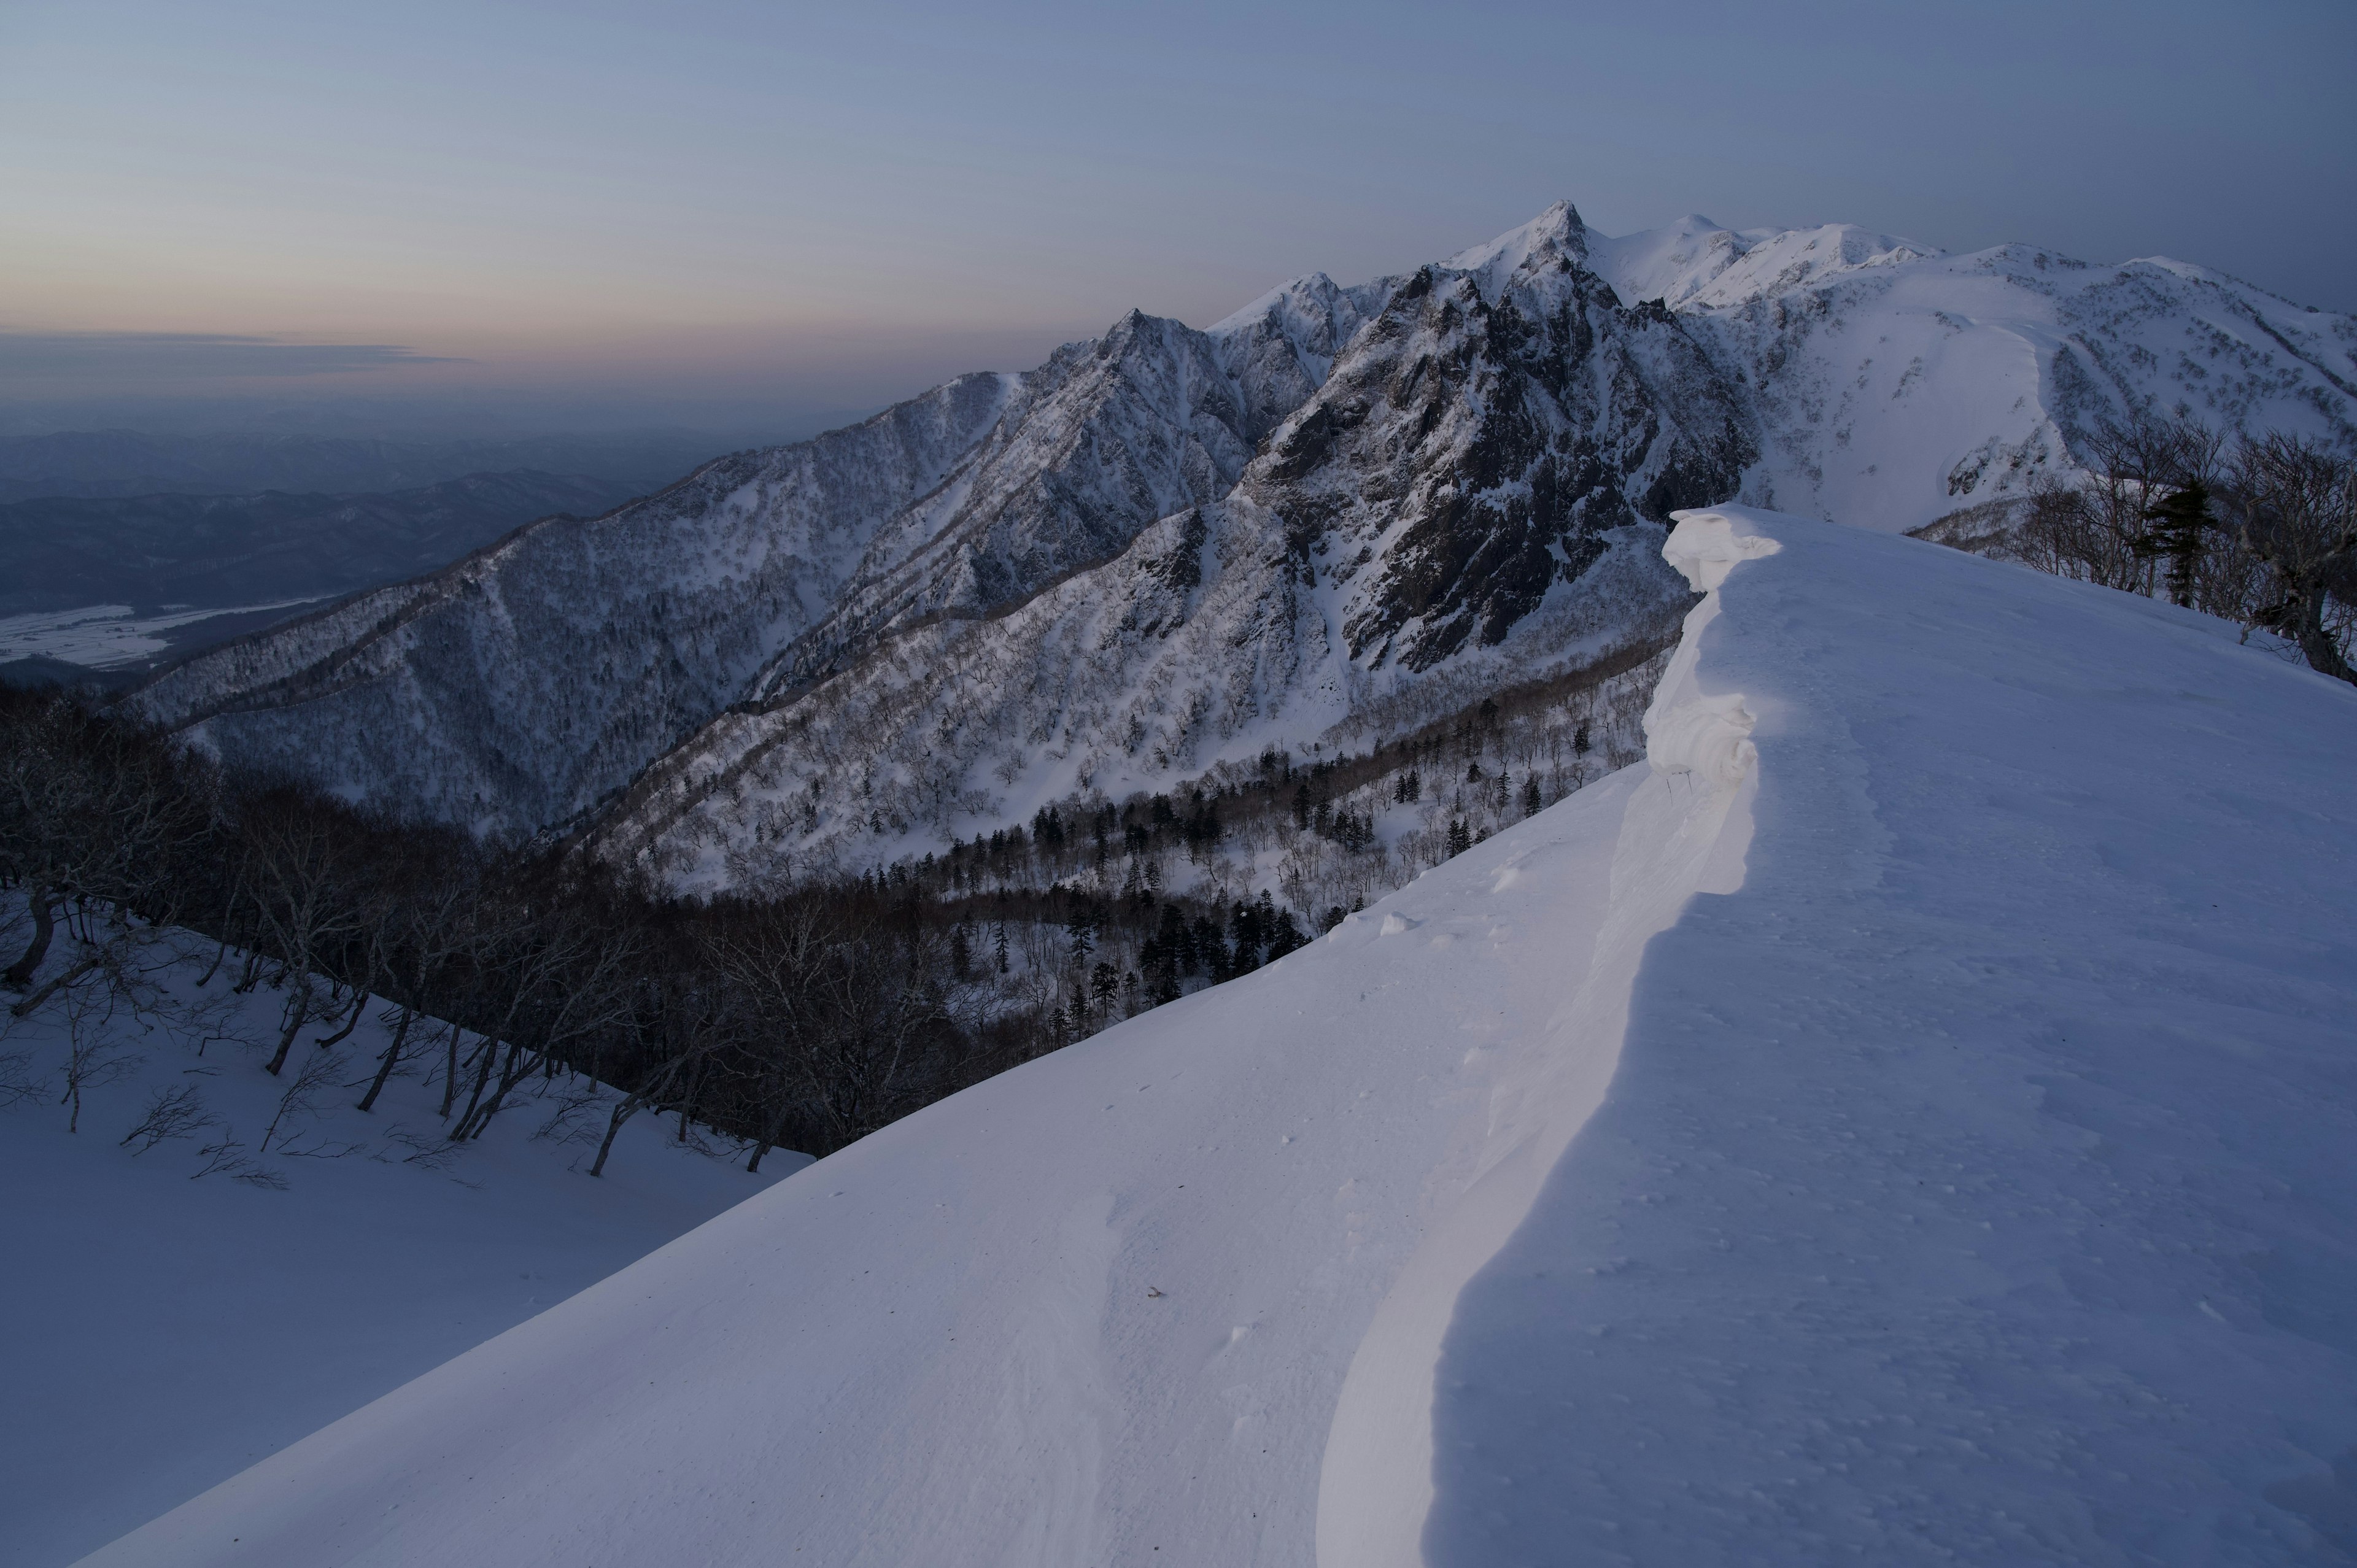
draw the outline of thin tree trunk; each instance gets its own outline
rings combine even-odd
[[[93,956],[54,976],[36,992],[13,1005],[10,1010],[12,1015],[18,1017],[27,1016],[50,996],[61,989],[70,986],[100,966],[101,958]]]
[[[265,1068],[272,1076],[280,1075],[297,1034],[310,1017],[310,987],[307,973],[287,1002],[287,1021],[274,1056]]]
[[[783,1101],[783,1086],[775,1086],[781,1101],[764,1121],[761,1133],[746,1168],[748,1174],[758,1174],[761,1161],[777,1144],[782,1133],[789,1108]]]
[[[21,992],[27,989],[47,955],[54,935],[56,909],[54,891],[44,884],[35,887],[29,905],[34,922],[34,934],[28,949],[0,978],[8,988]]]
[[[483,1096],[490,1079],[499,1043],[495,1036],[486,1034],[481,1038],[479,1050],[475,1059],[478,1066],[468,1104],[457,1127],[449,1134],[453,1142],[464,1138]]]
[[[697,1070],[690,1081],[687,1094],[683,1097],[681,1108],[677,1141],[683,1145],[687,1142],[689,1122],[693,1108],[699,1092],[704,1078],[700,1062]]]
[[[320,1037],[316,1043],[320,1047],[330,1048],[341,1043],[353,1033],[363,1015],[371,993],[363,988],[357,993],[350,1016],[340,1029],[331,1036]]]
[[[519,1043],[511,1045],[506,1064],[500,1069],[497,1086],[479,1110],[470,1111],[468,1119],[461,1124],[461,1132],[455,1135],[475,1140],[481,1136],[511,1091],[539,1066],[539,1059],[525,1060],[525,1047]]]
[[[2341,681],[2357,683],[2357,671],[2344,660],[2323,624],[2326,595],[2320,587],[2303,591],[2298,603],[2296,639],[2311,669]]]
[[[235,921],[235,914],[242,889],[242,873],[233,883],[231,894],[222,910],[221,938],[214,961],[204,976],[195,983],[200,988],[207,984],[222,966]]]
[[[379,1069],[369,1090],[357,1108],[363,1112],[370,1112],[401,1058],[405,1041],[415,1015],[414,1010],[404,1005],[392,1041],[382,1057]]]
[[[210,983],[221,968],[224,961],[229,941],[225,921],[215,959],[203,976],[195,982],[197,987],[201,988]]]
[[[449,1026],[446,1068],[446,1080],[445,1092],[439,1113],[441,1119],[447,1122],[450,1116],[455,1101],[459,1066],[459,1044],[461,1026],[454,1020]]]
[[[593,1176],[601,1176],[615,1140],[621,1127],[640,1107],[641,1102],[634,1095],[617,1104],[610,1117],[608,1128],[602,1141],[589,1174]]]

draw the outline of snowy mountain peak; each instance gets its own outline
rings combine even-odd
[[[1270,318],[1285,321],[1329,310],[1333,301],[1344,292],[1328,274],[1321,271],[1297,277],[1270,290],[1204,329],[1207,336],[1222,339],[1249,331]]]
[[[1561,260],[1571,263],[1586,263],[1588,254],[1588,231],[1569,200],[1557,200],[1531,220],[1483,244],[1457,252],[1439,264],[1444,271],[1472,275],[1485,300],[1495,302],[1510,278],[1537,261]]]
[[[1621,239],[1597,234],[1563,201],[1511,231],[1408,275],[1349,286],[1310,272],[1201,330],[1137,311],[1024,374],[969,377],[813,442],[735,456],[608,518],[533,525],[492,552],[180,666],[137,698],[149,715],[224,755],[410,811],[511,833],[585,827],[652,870],[708,886],[779,870],[853,869],[1001,826],[1071,790],[1167,789],[1222,758],[1381,736],[1517,680],[1639,642],[1681,590],[1651,538],[1673,509],[1739,501],[1900,532],[1969,509],[2015,506],[2041,475],[2069,471],[2093,424],[2130,406],[2189,404],[2217,425],[2357,437],[2357,321],[2299,309],[2220,274],[2164,261],[2095,267],[2029,246],[1956,256],[1853,225],[1731,231],[1698,215]]]
[[[1790,230],[1767,229],[1730,230],[1695,213],[1663,226],[1619,238],[1589,236],[1590,264],[1628,301],[1662,298],[1670,308],[1713,309],[1827,281],[1835,274],[1868,266],[1888,265],[1940,255],[1936,249],[1844,223]]]

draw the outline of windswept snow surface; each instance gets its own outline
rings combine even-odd
[[[95,1563],[1201,1563],[1372,1568],[1412,1563],[2296,1563],[2357,1549],[2357,961],[2349,894],[2357,697],[2184,612],[1908,541],[1735,508],[1684,516],[1667,553],[1707,588],[1649,719],[1652,756],[1438,869],[1300,953],[962,1094],[804,1171],[604,1283],[331,1426],[98,1554]]]
[[[203,993],[191,985],[212,954],[206,946],[168,979],[179,1003],[216,998],[204,1022],[145,1028],[125,1012],[91,1028],[92,1076],[74,1133],[59,1094],[70,1037],[54,1003],[0,1035],[0,1076],[43,1080],[37,1099],[0,1109],[0,1566],[56,1568],[604,1276],[767,1187],[804,1157],[772,1155],[759,1176],[680,1146],[649,1116],[626,1125],[603,1178],[585,1176],[595,1141],[533,1136],[566,1098],[522,1101],[479,1143],[443,1146],[436,1089],[397,1076],[370,1115],[354,1109],[387,1036],[371,1018],[339,1054],[315,1050],[310,1028],[283,1079],[263,1071],[284,998],[265,986],[242,998],[221,998],[236,969]],[[124,1138],[157,1091],[194,1089],[212,1124],[139,1153]],[[208,1146],[233,1141],[246,1168],[284,1181],[275,1191],[208,1165]],[[591,1140],[604,1129],[604,1105],[582,1104],[573,1128]],[[336,1069],[310,1097],[296,1090],[305,1059]],[[281,1109],[290,1090],[313,1106]]]

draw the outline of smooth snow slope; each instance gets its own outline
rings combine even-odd
[[[1734,509],[1686,517],[1670,548],[1707,599],[1649,719],[1653,756],[1446,865],[1304,952],[959,1096],[802,1173],[597,1286],[305,1441],[99,1554],[99,1563],[2292,1563],[2356,1544],[2357,1391],[2357,1103],[2347,779],[2357,773],[2357,697],[2186,613],[1901,540]]]
[[[6,1030],[0,1051],[47,1082],[36,1100],[0,1110],[0,1566],[62,1565],[643,1255],[773,1182],[803,1157],[773,1155],[759,1176],[681,1147],[649,1116],[625,1126],[605,1177],[583,1175],[595,1144],[533,1138],[555,1103],[526,1099],[438,1170],[407,1156],[441,1144],[436,1088],[400,1076],[367,1116],[353,1110],[386,1038],[372,1018],[351,1036],[313,1113],[280,1117],[277,1142],[263,1141],[311,1045],[280,1079],[263,1071],[284,998],[263,986],[202,1028],[143,1030],[124,1013],[99,1026],[100,1060],[130,1069],[87,1090],[77,1133],[59,1098],[68,1039],[54,1004]],[[158,1090],[196,1088],[215,1124],[142,1153],[121,1142]],[[206,1171],[205,1147],[230,1139],[286,1186],[276,1191]],[[168,978],[182,1003],[221,994],[237,972],[195,990],[213,950],[187,940],[196,957]],[[604,1130],[604,1106],[585,1105],[576,1126],[593,1137]]]

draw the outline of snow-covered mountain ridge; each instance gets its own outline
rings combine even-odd
[[[1732,507],[1684,517],[1668,547],[1683,580],[1703,591],[1647,715],[1649,757],[1448,862],[1301,951],[952,1097],[824,1160],[575,1298],[328,1428],[98,1554],[96,1564],[750,1562],[1461,1565],[1548,1560],[1694,1563],[2305,1563],[2349,1551],[2357,1430],[2357,1088],[2344,1038],[2357,1002],[2357,932],[2346,895],[2357,695],[2190,612],[1879,533]]]
[[[1958,258],[1853,229],[1727,231],[1697,218],[1622,240],[1595,235],[1562,203],[1507,236],[1405,276],[1346,289],[1318,274],[1283,286],[1204,332],[1136,314],[1023,376],[972,376],[814,442],[723,459],[659,496],[588,523],[542,523],[446,572],[188,663],[141,694],[146,712],[215,750],[398,808],[511,832],[587,827],[604,852],[692,886],[865,863],[1024,818],[1044,799],[1157,787],[1271,744],[1303,750],[1409,694],[1541,675],[1657,636],[1684,602],[1654,548],[1670,509],[1738,499],[1900,530],[2021,492],[2034,474],[2069,464],[2075,434],[2108,409],[2184,401],[2215,421],[2357,435],[2357,321],[2301,310],[2234,281],[2170,262],[2094,267],[2019,245]]]

